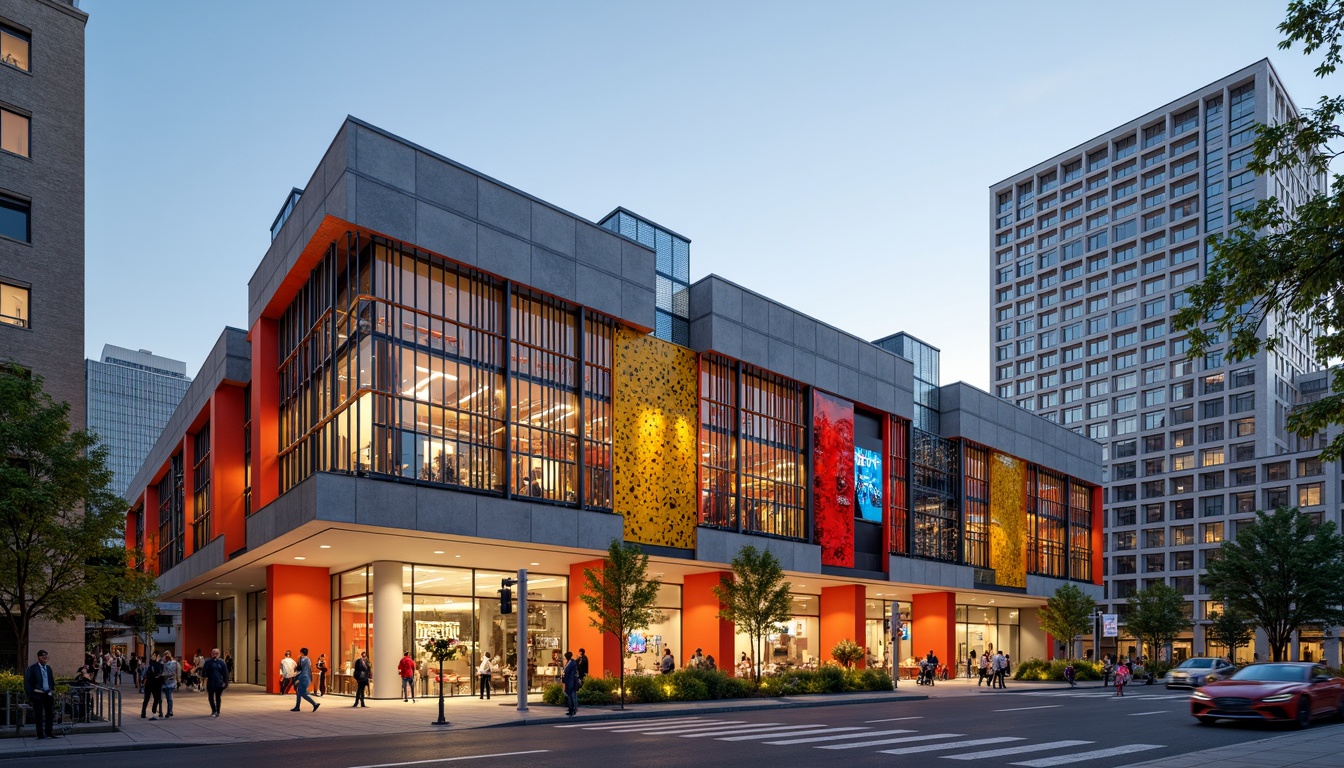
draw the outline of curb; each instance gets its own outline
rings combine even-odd
[[[95,747],[77,746],[64,746],[49,748],[31,748],[24,752],[7,752],[0,755],[0,762],[16,759],[40,758],[54,756],[84,755],[89,754],[157,750],[162,750],[201,746],[215,746],[213,742],[191,743],[163,742],[145,742],[114,745],[103,745]]]
[[[782,709],[808,708],[828,706],[927,700],[927,695],[897,695],[877,694],[872,698],[829,701],[824,699],[798,701],[782,699],[775,699],[768,703],[714,705],[690,708],[677,712],[665,710],[650,711],[626,710],[616,710],[576,716],[572,718],[564,716],[544,717],[478,726],[478,728],[501,728],[561,723],[648,719],[672,715],[705,714]]]

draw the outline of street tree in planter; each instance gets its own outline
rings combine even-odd
[[[779,630],[793,615],[790,585],[777,558],[767,550],[759,550],[749,545],[742,548],[732,562],[732,579],[726,577],[712,590],[722,606],[718,618],[733,622],[738,632],[747,634],[750,639],[755,686],[759,689],[764,637]]]
[[[1094,600],[1074,584],[1065,584],[1057,589],[1053,596],[1047,599],[1047,604],[1038,611],[1038,620],[1040,627],[1058,641],[1068,643],[1070,657],[1074,654],[1074,639],[1093,627],[1096,604]]]
[[[1126,630],[1141,642],[1150,662],[1157,662],[1160,650],[1171,644],[1179,633],[1192,624],[1183,612],[1186,602],[1181,592],[1165,584],[1158,583],[1136,593],[1128,599],[1129,611],[1125,624]]]
[[[1248,615],[1236,608],[1229,607],[1221,612],[1213,611],[1207,615],[1210,623],[1205,632],[1209,641],[1225,645],[1228,649],[1228,660],[1235,663],[1235,651],[1237,647],[1248,644],[1254,636],[1254,626],[1250,623]]]
[[[125,528],[125,503],[109,489],[113,475],[106,465],[106,452],[91,432],[71,429],[68,403],[56,403],[44,392],[42,379],[12,364],[0,364],[0,611],[16,636],[19,663],[27,664],[30,629],[36,621],[65,622],[79,617],[98,622],[103,595],[118,594],[127,570],[125,547],[110,545]]]
[[[600,569],[584,568],[584,590],[580,596],[590,613],[589,625],[602,632],[614,636],[620,647],[619,683],[620,687],[620,708],[624,708],[625,698],[624,675],[625,660],[629,654],[629,640],[632,632],[648,628],[653,623],[664,618],[655,608],[660,584],[647,578],[648,556],[636,545],[623,543],[613,538],[609,546],[608,553]]]
[[[1295,508],[1279,508],[1271,514],[1257,510],[1255,522],[1240,530],[1235,541],[1224,542],[1218,551],[1218,557],[1209,561],[1202,583],[1208,587],[1212,598],[1247,615],[1266,633],[1273,662],[1286,660],[1289,642],[1294,631],[1305,626],[1338,626],[1344,623],[1344,607],[1340,604],[1339,590],[1344,581],[1344,541],[1331,521],[1316,524],[1311,517]]]
[[[849,669],[864,656],[864,651],[853,640],[846,638],[837,643],[831,650],[832,657],[845,668]]]
[[[428,638],[424,643],[424,650],[431,658],[438,662],[439,696],[439,711],[438,720],[431,723],[437,725],[448,725],[449,723],[445,718],[444,702],[443,667],[444,661],[453,660],[465,651],[465,646],[455,638],[437,637],[439,638]]]

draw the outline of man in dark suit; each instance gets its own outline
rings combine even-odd
[[[38,740],[53,738],[55,681],[54,673],[47,663],[48,652],[40,649],[37,654],[37,662],[27,668],[24,678],[25,691],[33,710]]]
[[[573,659],[571,652],[567,651],[564,653],[565,663],[562,676],[563,689],[566,695],[568,706],[567,715],[573,717],[577,711],[577,693],[581,684],[577,669],[577,664]]]
[[[365,693],[371,679],[371,668],[367,658],[367,652],[362,652],[359,658],[354,662],[353,669],[353,676],[357,684],[357,689],[355,697],[355,702],[351,707],[366,707],[364,701]]]
[[[589,659],[586,655],[586,649],[580,648],[578,657],[576,660],[577,668],[580,684],[589,675]]]
[[[212,649],[211,657],[201,665],[201,677],[204,679],[212,716],[217,718],[221,715],[222,695],[223,691],[228,687],[228,671],[226,663],[221,659],[219,649]]]

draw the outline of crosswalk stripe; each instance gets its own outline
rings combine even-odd
[[[1050,708],[1058,708],[1064,705],[1041,705],[1039,706],[1023,707],[1003,709],[994,710],[994,712],[1012,712],[1019,711],[1036,710]]]
[[[690,729],[662,732],[672,735],[676,735],[687,738],[710,737],[721,735],[730,735],[756,731],[773,731],[796,727],[777,723],[744,723],[737,725],[726,725],[722,727],[715,727],[708,729]],[[643,734],[655,735],[655,732],[647,732]]]
[[[940,744],[925,745],[906,747],[888,750],[880,750],[880,753],[897,755],[955,749],[1007,742],[1024,740],[1024,737],[993,737]]]
[[[646,725],[636,728],[611,729],[607,732],[639,732],[650,735],[673,734],[687,733],[699,730],[735,726],[750,725],[745,721],[710,721],[702,723],[673,725],[665,727]],[[770,722],[760,725],[772,725]]]
[[[898,730],[875,731],[856,733],[849,733],[837,735],[820,736],[808,738],[791,739],[779,741],[769,741],[764,743],[774,745],[792,745],[818,742],[891,735],[897,734],[916,733],[908,729],[896,729]]]
[[[818,730],[808,730],[800,731],[784,735],[799,736],[819,735],[844,731],[869,730],[860,726],[850,726],[852,727],[829,728],[825,728]],[[716,740],[729,741],[744,741],[748,740],[773,738],[782,734],[761,734],[757,734],[728,737],[722,737]]]
[[[964,760],[984,759],[1018,754],[1092,744],[1096,742],[1082,740],[1065,740],[1053,742],[1018,746],[954,755],[948,755],[942,756],[943,759]]]
[[[1132,744],[1123,746],[1080,753],[1071,754],[1013,763],[1011,764],[1028,768],[1045,768],[1090,760],[1095,760],[1130,753],[1163,748],[1164,745],[1140,744]]]
[[[813,729],[827,727],[821,724],[795,725],[767,724],[760,724],[742,729],[737,729],[739,733],[744,730],[757,731],[762,737],[783,736],[799,729]],[[715,737],[723,734],[723,731],[706,731],[706,732],[682,734],[681,738]]]
[[[590,729],[626,727],[631,726],[634,720],[626,720],[616,723],[603,723],[599,724],[589,723],[575,723],[555,725],[556,728],[577,728]],[[643,725],[659,725],[686,722],[706,721],[704,717],[684,717],[686,718],[662,719],[651,719],[643,720]]]
[[[958,733],[940,733],[906,737],[837,745],[822,745],[814,748],[831,750],[850,749],[920,741],[925,741],[944,738],[956,738],[966,735]]]
[[[1136,713],[1132,713],[1128,716],[1143,716],[1157,714],[1162,714],[1170,712],[1169,710],[1163,710],[1159,711],[1153,711]]]
[[[865,721],[866,724],[901,721],[919,719],[923,719],[923,716],[911,716],[907,717],[902,717]]]

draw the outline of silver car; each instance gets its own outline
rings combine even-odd
[[[1236,668],[1224,658],[1195,657],[1186,660],[1170,671],[1166,680],[1166,688],[1196,688],[1231,675]]]

